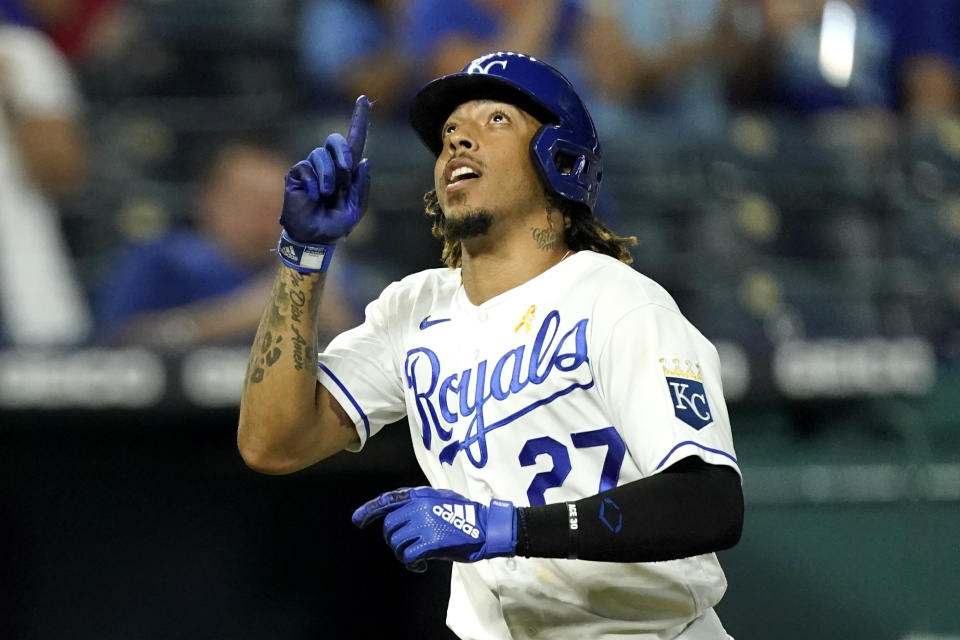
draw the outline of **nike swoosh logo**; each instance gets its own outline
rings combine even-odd
[[[443,318],[431,320],[428,314],[421,322],[419,326],[420,330],[426,329],[436,324],[449,321],[452,319],[450,318]]]

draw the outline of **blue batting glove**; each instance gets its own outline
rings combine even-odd
[[[293,166],[286,176],[284,201],[279,222],[283,226],[278,251],[283,262],[303,273],[324,272],[329,265],[335,242],[349,233],[365,213],[370,182],[369,160],[362,158],[369,122],[371,102],[363,95],[356,100],[347,139],[337,133],[329,135],[323,147],[316,148],[302,161]]]
[[[451,490],[418,487],[400,489],[384,493],[358,508],[352,516],[353,524],[362,528],[382,516],[384,537],[396,556],[409,570],[420,573],[427,570],[427,560],[436,559],[460,562],[475,562],[482,559],[515,555],[516,539],[515,508],[511,502],[493,499],[488,507],[471,500]]]

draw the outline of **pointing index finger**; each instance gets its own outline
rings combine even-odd
[[[363,154],[369,122],[371,104],[366,95],[362,95],[357,98],[353,112],[347,139],[355,165],[359,162]]]
[[[359,527],[363,528],[373,520],[393,511],[407,502],[410,497],[410,488],[402,488],[392,491],[386,492],[367,502],[353,512],[352,519],[353,524]]]

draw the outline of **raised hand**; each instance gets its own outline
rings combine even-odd
[[[334,242],[349,234],[365,213],[370,182],[369,160],[362,158],[368,129],[371,103],[363,94],[356,101],[347,138],[336,132],[328,136],[323,147],[316,148],[306,158],[292,167],[286,176],[284,202],[279,220],[283,228],[278,249],[282,260],[288,265],[302,272],[325,271],[333,251]]]

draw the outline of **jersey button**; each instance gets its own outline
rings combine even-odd
[[[517,563],[515,559],[511,557],[507,559],[506,563],[506,567],[510,570],[512,571],[516,570],[517,566]]]
[[[478,320],[481,322],[486,322],[489,318],[487,313],[485,312],[481,312],[478,316]]]
[[[474,349],[472,353],[472,357],[475,359],[478,359],[480,354],[480,350],[478,349]]]

